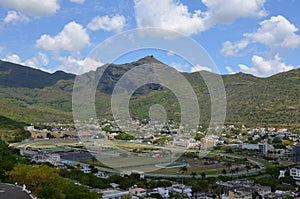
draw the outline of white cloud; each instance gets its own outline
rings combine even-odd
[[[231,67],[230,66],[226,66],[225,68],[228,72],[230,74],[234,74],[235,73]]]
[[[191,68],[191,72],[203,71],[207,71],[211,72],[212,70],[212,69],[205,66],[202,66],[198,64],[196,65],[195,66]]]
[[[3,22],[7,24],[11,23],[14,24],[18,23],[18,22],[22,23],[26,23],[29,22],[29,18],[21,13],[20,12],[12,11],[8,11],[7,15],[4,19]]]
[[[84,0],[70,0],[70,2],[81,4],[82,4],[86,1]]]
[[[57,69],[57,70],[61,70],[75,74],[82,74],[91,71],[91,70],[95,70],[99,67],[103,65],[103,63],[99,61],[97,61],[89,57],[83,60],[81,59],[77,59],[71,56],[66,56],[68,57],[60,57],[59,60],[63,63]]]
[[[74,51],[78,51],[82,49],[90,44],[90,38],[87,32],[87,30],[80,25],[73,21],[65,25],[63,30],[59,33],[56,36],[52,37],[49,35],[42,35],[36,42],[36,46],[43,49],[47,50],[51,50],[53,51],[63,49],[61,50]]]
[[[126,18],[122,15],[117,15],[110,17],[106,15],[101,17],[99,16],[94,17],[90,23],[88,24],[87,28],[94,31],[97,30],[114,31],[121,32],[124,27],[126,22]]]
[[[239,52],[243,49],[247,47],[249,43],[249,41],[245,39],[238,41],[233,43],[229,41],[224,42],[222,45],[221,53],[226,56],[234,56],[238,55]]]
[[[21,63],[21,59],[20,58],[17,54],[13,54],[9,53],[10,54],[7,54],[3,60],[4,61],[10,62],[14,63],[19,64]]]
[[[39,52],[36,56],[29,59],[24,62],[25,65],[33,68],[40,68],[44,66],[47,66],[49,64],[49,60],[47,55],[43,53],[41,53]]]
[[[172,67],[181,72],[186,71],[188,71],[186,70],[190,67],[189,66],[188,64],[185,64],[173,62],[169,65]]]
[[[176,31],[180,32],[186,35],[191,35],[207,29],[207,28],[203,21],[202,14],[200,10],[195,11],[194,13],[190,13],[187,6],[177,2],[173,0],[162,0],[154,2],[151,0],[135,0],[135,10],[137,25],[139,28],[150,27],[159,27],[165,29]]]
[[[265,12],[263,5],[264,7],[265,0],[225,0],[227,1],[221,0],[202,0],[203,3],[207,6],[208,10],[206,14],[207,16],[207,20],[208,20],[213,24],[229,24],[233,23],[236,19],[244,17],[245,18],[255,18],[262,17],[266,15],[266,10]]]
[[[19,55],[11,53],[6,54],[5,59],[4,57],[3,61],[11,62],[13,63],[22,65],[34,68],[39,69],[46,71],[48,71],[42,68],[50,63],[49,62],[47,55],[39,52],[36,56],[33,57],[28,59],[24,62],[23,62],[19,56]]]
[[[207,7],[207,11],[196,10],[192,12],[189,11],[187,6],[174,0],[162,0],[155,2],[151,0],[135,0],[135,14],[138,28],[151,27],[158,27],[179,32],[186,35],[192,35],[208,29],[217,24],[229,24],[234,22],[237,18],[244,17],[263,17],[266,13],[263,7],[265,0],[201,0]]]
[[[242,72],[249,73],[253,74],[254,75],[262,77],[267,76],[269,76],[275,74],[279,72],[282,72],[290,70],[294,68],[292,65],[286,65],[278,55],[275,55],[273,59],[271,59],[267,60],[262,57],[255,55],[252,58],[252,67],[242,64],[239,64],[239,66]]]
[[[260,28],[259,28],[253,33],[248,33],[244,34],[246,38],[247,37],[254,42],[262,43],[263,44],[267,46],[272,50],[285,49],[292,49],[296,48],[300,46],[300,36],[295,33],[299,30],[295,27],[295,25],[291,23],[284,17],[280,15],[276,16],[272,16],[270,19],[262,21],[260,24]]]
[[[57,0],[42,0],[44,1],[38,0],[1,0],[0,2],[0,6],[1,5],[5,7],[15,9],[24,13],[35,16],[46,16],[55,14],[56,12],[60,7]]]

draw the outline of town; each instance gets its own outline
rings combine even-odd
[[[86,131],[78,130],[70,124],[61,124],[49,123],[32,125],[27,127],[30,137],[22,142],[10,144],[13,147],[19,149],[22,156],[28,158],[32,164],[47,164],[60,169],[62,174],[71,179],[74,184],[87,186],[93,192],[97,192],[104,198],[122,198],[126,197],[137,198],[221,198],[228,199],[253,198],[295,198],[299,196],[298,187],[300,183],[300,168],[298,164],[300,159],[299,129],[277,128],[268,127],[248,128],[243,125],[230,125],[219,127],[219,133],[210,134],[200,125],[198,130],[192,133],[179,133],[181,127],[174,122],[170,121],[165,126],[150,126],[144,121],[135,121],[143,134],[133,134],[129,132],[124,132],[119,129],[114,121],[104,120],[106,121],[94,121],[89,125],[85,126]],[[102,179],[101,183],[88,183],[77,177],[78,172],[88,176],[93,179]]]

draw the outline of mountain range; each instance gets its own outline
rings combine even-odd
[[[29,123],[42,122],[68,122],[72,121],[72,94],[74,82],[76,75],[58,71],[54,73],[49,73],[36,69],[4,61],[0,61],[0,116],[17,121]],[[296,69],[264,78],[259,78],[249,74],[240,73],[221,76],[223,80],[225,88],[227,101],[227,108],[226,123],[241,124],[252,126],[300,126],[300,69]],[[139,118],[147,118],[149,114],[148,111],[152,104],[159,104],[165,107],[169,119],[180,120],[180,107],[175,95],[168,89],[158,84],[150,84],[137,89],[130,100],[130,112],[132,117]],[[98,84],[96,96],[96,107],[98,118],[112,118],[110,106],[111,94],[115,85],[124,74],[135,67],[144,64],[164,64],[152,56],[147,56],[132,63],[118,64],[110,64],[105,71],[101,71],[103,67],[99,67],[96,71],[90,71],[87,75],[96,75],[103,72],[103,75]],[[193,88],[198,98],[201,116],[200,123],[206,124],[210,118],[210,98],[208,89],[201,75],[197,73],[181,73],[189,82]],[[206,72],[209,75],[217,75],[212,73]]]

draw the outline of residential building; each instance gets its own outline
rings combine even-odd
[[[300,162],[300,142],[299,142],[295,144],[292,149],[292,161],[294,162],[298,162],[296,163]]]
[[[229,191],[228,195],[228,199],[252,199],[252,192],[248,190],[244,189],[236,189]]]
[[[271,187],[267,186],[256,185],[253,187],[253,191],[254,189],[260,196],[265,197],[263,196],[267,195],[271,193]]]
[[[161,187],[155,189],[153,189],[159,193],[159,195],[160,195],[164,198],[169,198],[170,197],[169,192],[169,190],[165,188],[159,188]]]
[[[290,176],[293,177],[294,180],[300,181],[300,166],[297,166],[290,169]]]
[[[268,145],[267,143],[257,144],[251,144],[245,143],[243,144],[242,145],[242,149],[245,150],[250,150],[257,151],[263,154],[266,154],[268,150]]]
[[[147,195],[145,194],[147,194],[145,189],[141,188],[129,188],[129,192],[134,196],[143,197]]]
[[[87,167],[89,166],[84,166],[81,170],[82,172],[87,173],[91,173],[91,168]]]

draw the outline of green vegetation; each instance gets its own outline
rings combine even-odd
[[[258,78],[251,75],[240,73],[232,75],[222,75],[227,96],[227,113],[226,122],[237,124],[245,124],[251,126],[265,125],[280,126],[293,126],[297,127],[300,123],[299,119],[300,99],[299,93],[300,87],[299,81],[300,75],[300,69],[296,69],[266,78]],[[1,62],[0,73],[0,115],[13,119],[17,121],[30,122],[72,121],[72,95],[74,75],[59,72],[52,74],[6,62]],[[180,107],[175,95],[169,90],[158,85],[149,85],[139,88],[131,98],[130,103],[130,113],[133,118],[149,118],[148,110],[154,104],[160,104],[165,107],[167,113],[168,119],[180,120]],[[161,63],[154,58],[149,56],[136,62],[119,65],[111,64],[105,72],[99,83],[96,95],[96,110],[99,117],[111,119],[112,117],[110,105],[111,94],[116,83],[125,72],[140,64],[149,63]],[[202,77],[199,73],[182,73],[191,84],[198,98],[201,115],[200,123],[206,125],[210,118],[210,98],[208,89]],[[203,75],[214,77],[216,75],[208,72],[203,72]],[[23,74],[27,74],[26,78]]]
[[[110,184],[106,180],[98,178],[91,173],[87,174],[86,174],[81,171],[77,169],[71,169],[70,171],[66,170],[62,170],[60,171],[60,175],[65,178],[67,178],[75,180],[82,184],[89,186],[93,188],[99,188],[103,189],[111,187]]]
[[[30,134],[29,132],[24,130],[25,125],[26,125],[25,123],[17,122],[8,118],[1,116],[0,117],[0,139],[1,139],[7,142],[19,142],[27,138],[29,138]]]
[[[16,157],[4,142],[0,140],[0,163],[1,161],[0,168],[0,182],[6,180],[5,176],[5,172],[11,170],[17,162]]]
[[[29,165],[26,160],[19,156],[16,152],[11,150],[4,142],[0,140],[0,182],[8,182],[13,183],[18,182],[19,186],[20,185],[26,184],[28,190],[30,190],[33,194],[39,198],[56,199],[95,199],[100,197],[100,195],[94,192],[90,192],[88,187],[76,185],[68,179],[61,177],[58,169],[44,165]],[[90,180],[87,182],[97,183],[97,186],[101,186],[101,183],[103,183],[103,187],[107,187],[110,185],[106,182],[102,182],[102,180],[93,178],[90,176],[84,177]],[[80,176],[80,174],[75,175],[77,172],[73,172],[75,177]],[[82,179],[83,183],[85,181]]]
[[[22,184],[26,184],[28,190],[31,190],[33,194],[40,198],[65,199],[65,198],[74,199],[79,199],[86,198],[97,199],[100,195],[94,192],[90,192],[88,187],[75,185],[74,183],[67,179],[63,178],[59,176],[59,170],[45,165],[20,165],[16,165],[12,170],[7,172],[6,174],[12,182],[17,182],[22,185]]]

